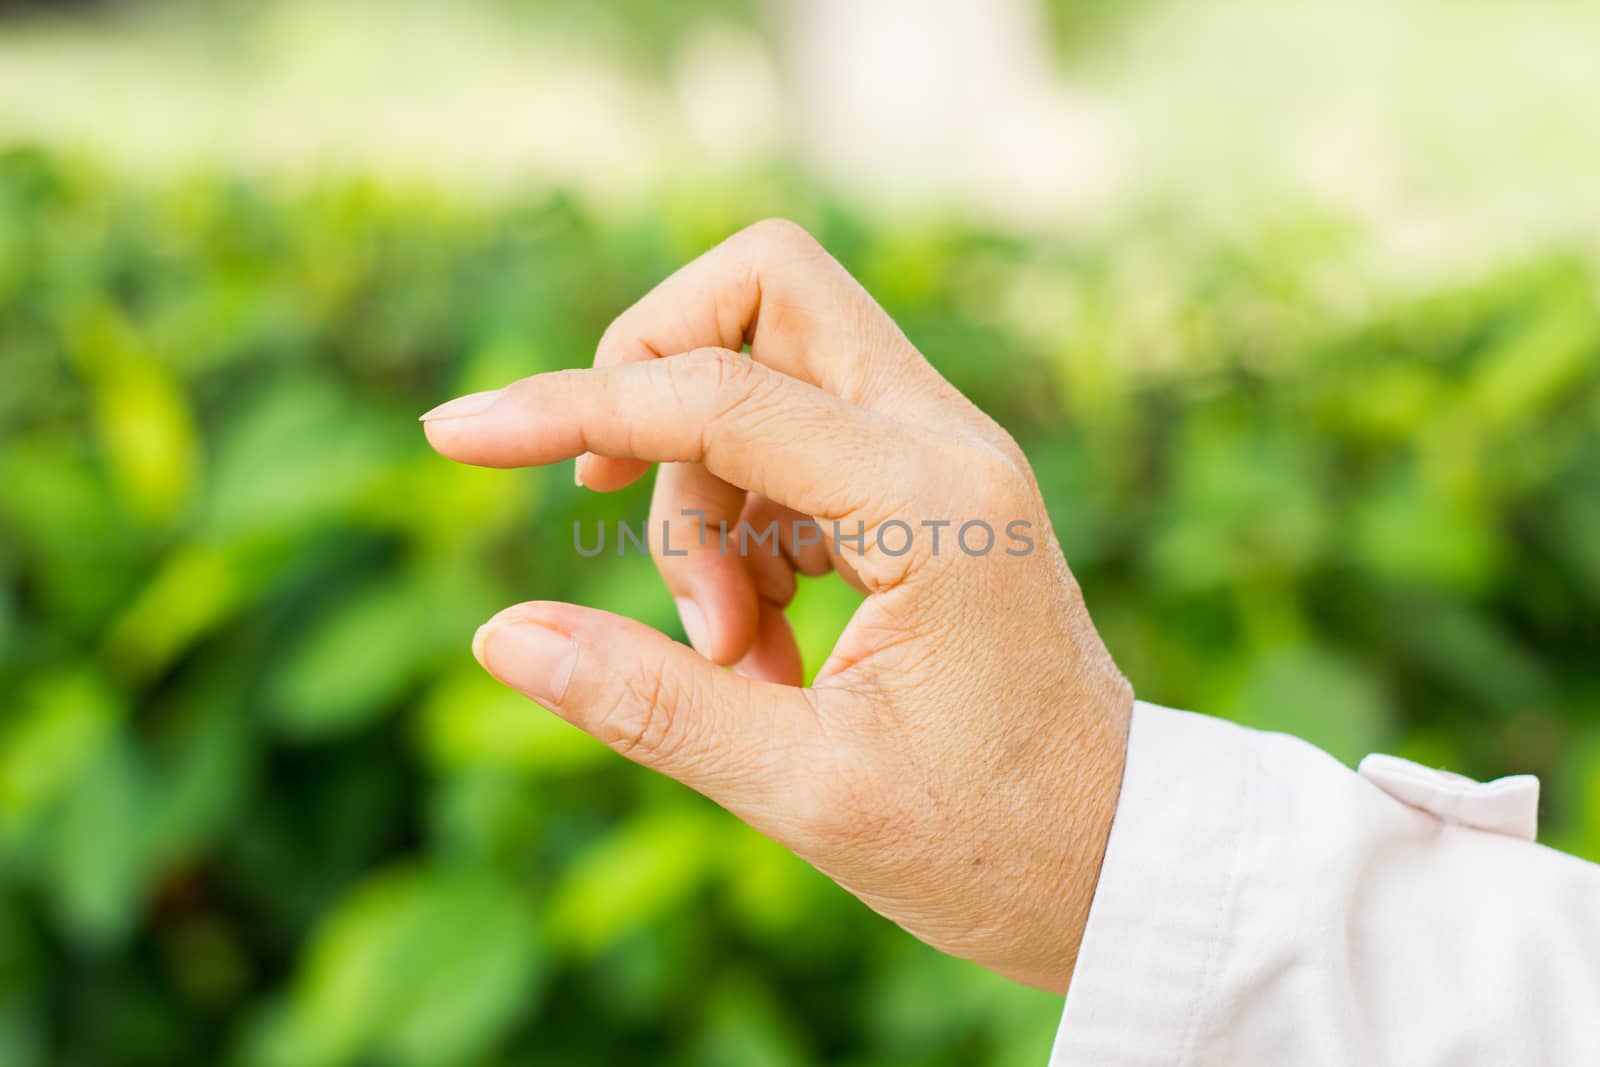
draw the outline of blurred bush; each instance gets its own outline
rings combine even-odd
[[[793,179],[761,174],[734,188],[665,193],[647,214],[607,220],[563,197],[482,207],[377,184],[287,188],[216,178],[142,190],[25,150],[0,162],[0,1064],[483,1065],[645,1062],[712,1064],[1040,1064],[1060,1005],[916,945],[814,873],[695,795],[634,767],[485,678],[466,650],[472,627],[503,604],[537,595],[604,605],[676,633],[671,604],[640,559],[579,560],[571,522],[643,516],[643,489],[605,497],[574,488],[564,472],[490,472],[455,467],[425,449],[415,415],[447,396],[586,360],[608,319],[679,263],[754,216],[779,206],[816,230],[948,375],[1016,434],[1034,461],[1065,547],[1110,645],[1144,697],[1306,735],[1348,761],[1379,747],[1481,776],[1528,770],[1545,776],[1547,840],[1600,859],[1600,337],[1595,263],[1558,248],[1446,286],[1382,280],[1363,234],[1308,212],[1271,213],[1230,239],[1154,216],[1065,241],[974,233],[947,219],[879,227]],[[814,668],[855,601],[832,579],[807,584],[793,614]]]

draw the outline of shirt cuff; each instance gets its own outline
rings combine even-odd
[[[1050,1061],[1051,1067],[1078,1065],[1166,1065],[1183,1062],[1193,1046],[1222,957],[1226,932],[1232,923],[1245,807],[1256,769],[1255,733],[1222,720],[1140,702],[1133,711],[1122,787],[1099,880]]]

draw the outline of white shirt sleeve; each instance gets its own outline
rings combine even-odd
[[[1533,843],[1539,783],[1527,775],[1482,784],[1387,756],[1369,756],[1357,773],[1299,739],[1142,703],[1134,711],[1122,793],[1053,1053],[1051,1067],[1146,1065],[1531,1065],[1600,1063],[1600,868]]]

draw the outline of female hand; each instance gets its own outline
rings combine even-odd
[[[601,491],[624,487],[659,462],[650,531],[670,525],[670,556],[652,536],[652,549],[697,653],[634,621],[578,605],[533,601],[503,610],[477,632],[473,652],[493,675],[635,760],[692,786],[809,861],[877,911],[934,946],[1036,987],[1067,989],[1116,805],[1133,694],[1101,643],[1057,545],[1027,461],[1008,435],[940,377],[856,282],[800,227],[774,219],[748,228],[674,274],[613,323],[600,342],[594,368],[537,375],[492,392],[458,398],[423,416],[429,442],[448,458],[493,468],[548,464],[577,457],[580,482]],[[795,572],[817,575],[833,567],[868,594],[808,689],[783,609],[795,592]],[[759,536],[777,519],[781,551],[751,539],[739,552],[739,521]]]

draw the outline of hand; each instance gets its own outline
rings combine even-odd
[[[614,322],[601,339],[594,368],[536,375],[494,392],[461,397],[423,416],[429,442],[448,458],[492,468],[550,464],[577,457],[581,483],[600,491],[624,487],[659,462],[650,531],[671,523],[672,557],[651,546],[698,654],[634,620],[554,601],[521,604],[502,611],[477,631],[473,653],[493,675],[637,761],[695,788],[818,867],[874,909],[936,947],[1037,987],[1064,992],[1075,961],[1119,792],[1132,694],[1098,637],[1054,538],[1028,462],[1008,435],[939,376],[857,283],[801,228],[771,220],[745,230],[674,274]],[[799,656],[782,611],[795,592],[795,572],[818,575],[833,566],[867,594],[810,688],[803,688]],[[778,519],[782,552],[752,541],[741,556],[735,532],[742,518],[756,534]],[[730,529],[730,552],[719,551],[718,524]]]

